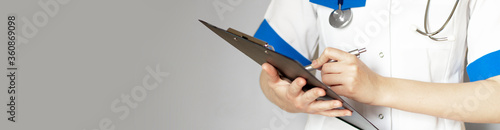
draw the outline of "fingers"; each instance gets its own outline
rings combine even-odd
[[[321,70],[322,74],[338,74],[345,71],[346,69],[350,69],[347,67],[349,67],[348,65],[336,62],[332,62],[330,63],[325,63],[322,68]]]
[[[346,80],[349,80],[349,77],[344,76],[340,74],[325,74],[323,75],[322,76],[322,82],[327,85],[329,86],[340,85],[345,83],[349,81]]]
[[[351,114],[352,113],[348,110],[342,109],[335,109],[343,106],[342,102],[338,100],[332,100],[324,101],[316,100],[318,97],[327,95],[326,94],[326,93],[323,89],[319,88],[314,88],[304,93],[301,98],[303,98],[304,102],[310,103],[309,104],[305,112],[308,113],[314,114],[318,114],[332,117],[343,116],[350,116]]]
[[[345,109],[333,109],[335,110],[331,110],[323,111],[315,113],[316,114],[332,117],[348,116],[351,116],[352,114],[353,113],[349,110]]]
[[[310,104],[309,113],[315,113],[323,111],[331,110],[337,108],[342,107],[342,103],[340,101],[336,100],[328,100],[326,101],[317,101],[313,102]]]
[[[296,78],[291,84],[289,90],[288,88],[288,92],[289,96],[295,97],[299,96],[302,92],[302,88],[306,85],[306,82],[304,78],[298,77],[300,78]]]
[[[276,82],[280,81],[280,78],[278,72],[272,65],[268,63],[264,63],[262,66],[262,69],[268,74],[270,78],[269,79],[270,82]]]
[[[312,103],[311,103],[309,111],[309,113],[322,115],[332,117],[347,116],[351,116],[352,114],[352,112],[350,110],[346,109],[336,109],[344,106],[341,104],[343,103],[338,100],[330,100],[326,101],[316,101]]]
[[[328,63],[323,65],[321,73],[322,77],[322,82],[329,86],[335,85],[339,85],[347,82],[350,77],[352,77],[353,73],[349,71],[354,70],[352,66],[341,63],[334,62],[332,63]]]
[[[323,52],[319,57],[319,58],[313,61],[312,66],[314,68],[318,68],[324,64],[330,61],[331,60],[336,60],[340,62],[341,61],[347,61],[352,58],[356,56],[353,55],[338,49],[334,48],[328,48],[323,51]]]
[[[308,83],[305,79],[300,77],[295,79],[291,83],[285,81],[280,77],[278,72],[273,66],[268,63],[264,63],[262,66],[263,71],[265,71],[263,74],[268,76],[268,83],[272,92],[271,94],[276,94],[268,97],[277,97],[271,100],[285,110],[289,112],[302,112],[314,114],[318,114],[328,116],[345,116],[346,111],[350,113],[350,110],[344,110],[334,109],[337,108],[342,107],[342,103],[338,100],[320,101],[315,100],[321,96],[325,96],[326,94],[325,90],[321,88],[313,88],[305,92],[301,89]],[[339,71],[334,69],[328,69],[325,71],[334,72]],[[328,67],[328,65],[324,68],[336,68],[334,67]],[[336,66],[333,63],[332,66]]]
[[[317,88],[313,88],[305,92],[301,97],[302,98],[302,102],[309,104],[313,103],[312,102],[316,101],[316,99],[322,96],[325,96],[326,94],[325,90],[321,88],[319,88],[315,87]]]
[[[345,87],[352,85],[355,80],[354,78],[345,76],[338,74],[325,74],[327,75],[322,75],[322,79],[323,83],[329,86],[331,86],[330,89],[338,94],[343,96],[350,97],[349,94],[353,92],[354,91],[353,88]]]

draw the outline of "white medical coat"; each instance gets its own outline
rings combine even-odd
[[[367,52],[362,54],[360,58],[370,69],[383,76],[437,83],[458,83],[463,82],[466,63],[470,63],[485,55],[499,50],[500,44],[498,37],[500,37],[500,0],[461,0],[449,24],[435,37],[448,37],[449,41],[435,41],[416,32],[417,28],[423,30],[425,12],[427,0],[367,0],[366,7],[352,8],[353,16],[352,22],[344,28],[333,28],[329,23],[329,17],[333,9],[312,3],[307,0],[272,0],[265,16],[265,20],[280,37],[305,57],[311,59],[319,43],[320,54],[327,47],[339,48],[345,51],[366,47]],[[433,129],[440,130],[454,130],[465,129],[463,122],[446,119],[384,107],[367,105],[349,101],[359,112],[381,130],[429,130]],[[434,0],[430,2],[429,19],[430,32],[440,28],[452,10],[455,0]],[[349,126],[334,118],[317,115],[310,115],[305,129],[310,130],[343,129],[349,129]]]

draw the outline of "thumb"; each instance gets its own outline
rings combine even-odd
[[[331,60],[335,60],[340,62],[349,60],[349,59],[353,57],[354,55],[348,53],[344,51],[334,48],[328,47],[330,48],[325,49],[322,54],[317,58],[319,59],[314,60],[312,64],[310,65],[314,68],[318,68],[322,66],[323,64],[327,63]]]
[[[280,81],[281,78],[280,77],[277,70],[270,64],[268,63],[264,63],[263,65],[262,63],[262,68],[267,74],[268,76],[269,74],[270,79],[268,80],[272,82],[276,82]]]

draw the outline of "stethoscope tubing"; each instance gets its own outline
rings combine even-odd
[[[459,0],[456,0],[456,1],[452,10],[450,14],[444,24],[437,30],[429,33],[429,27],[428,18],[430,3],[431,0],[428,0],[426,7],[426,10],[424,20],[424,28],[425,32],[421,31],[420,29],[416,29],[417,32],[425,36],[427,36],[431,39],[437,41],[445,41],[449,39],[447,37],[437,38],[433,36],[441,32],[446,26],[450,21],[453,16],[454,12],[455,12],[459,2]]]

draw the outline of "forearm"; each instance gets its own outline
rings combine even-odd
[[[468,83],[457,83],[453,84],[449,83],[431,83],[408,80],[392,78],[384,78],[382,89],[380,99],[372,104],[375,105],[385,106],[407,111],[419,113],[468,122],[495,123],[500,123],[500,75],[486,80]]]

